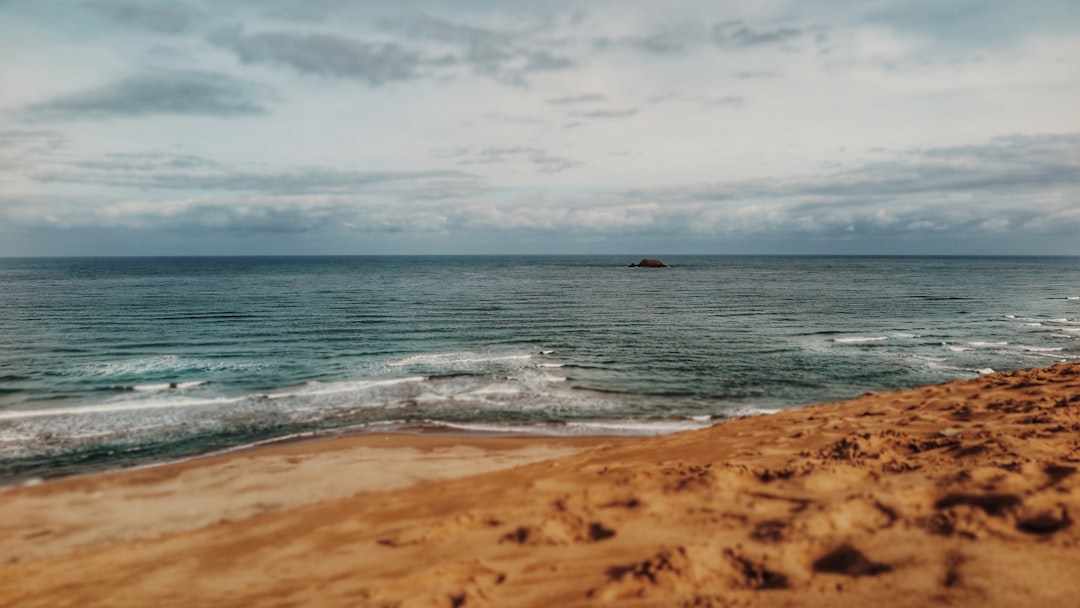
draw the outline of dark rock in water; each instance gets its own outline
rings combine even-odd
[[[664,263],[659,260],[655,259],[646,258],[635,264],[630,264],[629,267],[657,268],[665,268],[667,267]]]

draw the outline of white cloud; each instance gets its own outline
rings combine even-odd
[[[61,3],[16,1],[0,4],[0,49],[6,58],[4,78],[30,83],[26,88],[0,86],[0,110],[7,119],[0,158],[0,215],[13,227],[132,230],[132,253],[153,252],[157,229],[188,235],[276,234],[281,244],[301,236],[346,247],[350,230],[412,238],[439,233],[453,251],[481,241],[493,249],[515,250],[525,234],[554,243],[612,243],[623,237],[707,248],[710,243],[832,243],[845,252],[936,239],[942,250],[962,241],[987,249],[1030,238],[1080,253],[1057,236],[1076,229],[1080,77],[1075,70],[1080,44],[1071,33],[1080,19],[1068,3],[1041,3],[1027,22],[1005,5],[964,4],[968,19],[995,33],[992,41],[928,20],[899,4],[831,3],[827,7],[791,2],[685,2],[673,8],[642,2],[528,5],[444,0],[401,8],[391,3],[231,3],[98,0],[71,8]]]

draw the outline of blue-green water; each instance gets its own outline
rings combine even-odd
[[[1080,358],[1080,258],[937,258],[669,257],[670,269],[629,269],[630,256],[590,257],[391,257],[0,259],[0,479],[56,475],[171,458],[297,433],[330,428],[496,429],[545,433],[655,433],[706,425],[730,416],[852,397],[863,393],[976,376],[988,369],[1027,368]]]

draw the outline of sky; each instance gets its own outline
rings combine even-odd
[[[0,256],[390,254],[765,254],[1080,255],[1080,3],[1075,0],[840,0],[610,1],[372,0],[0,0]]]

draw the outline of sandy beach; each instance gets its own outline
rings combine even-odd
[[[52,481],[0,492],[0,605],[5,606],[728,606],[1074,606],[1080,591],[1080,529],[1080,364],[1060,364],[1048,369],[1006,373],[725,422],[708,429],[646,439],[369,435],[291,442],[169,465]]]

